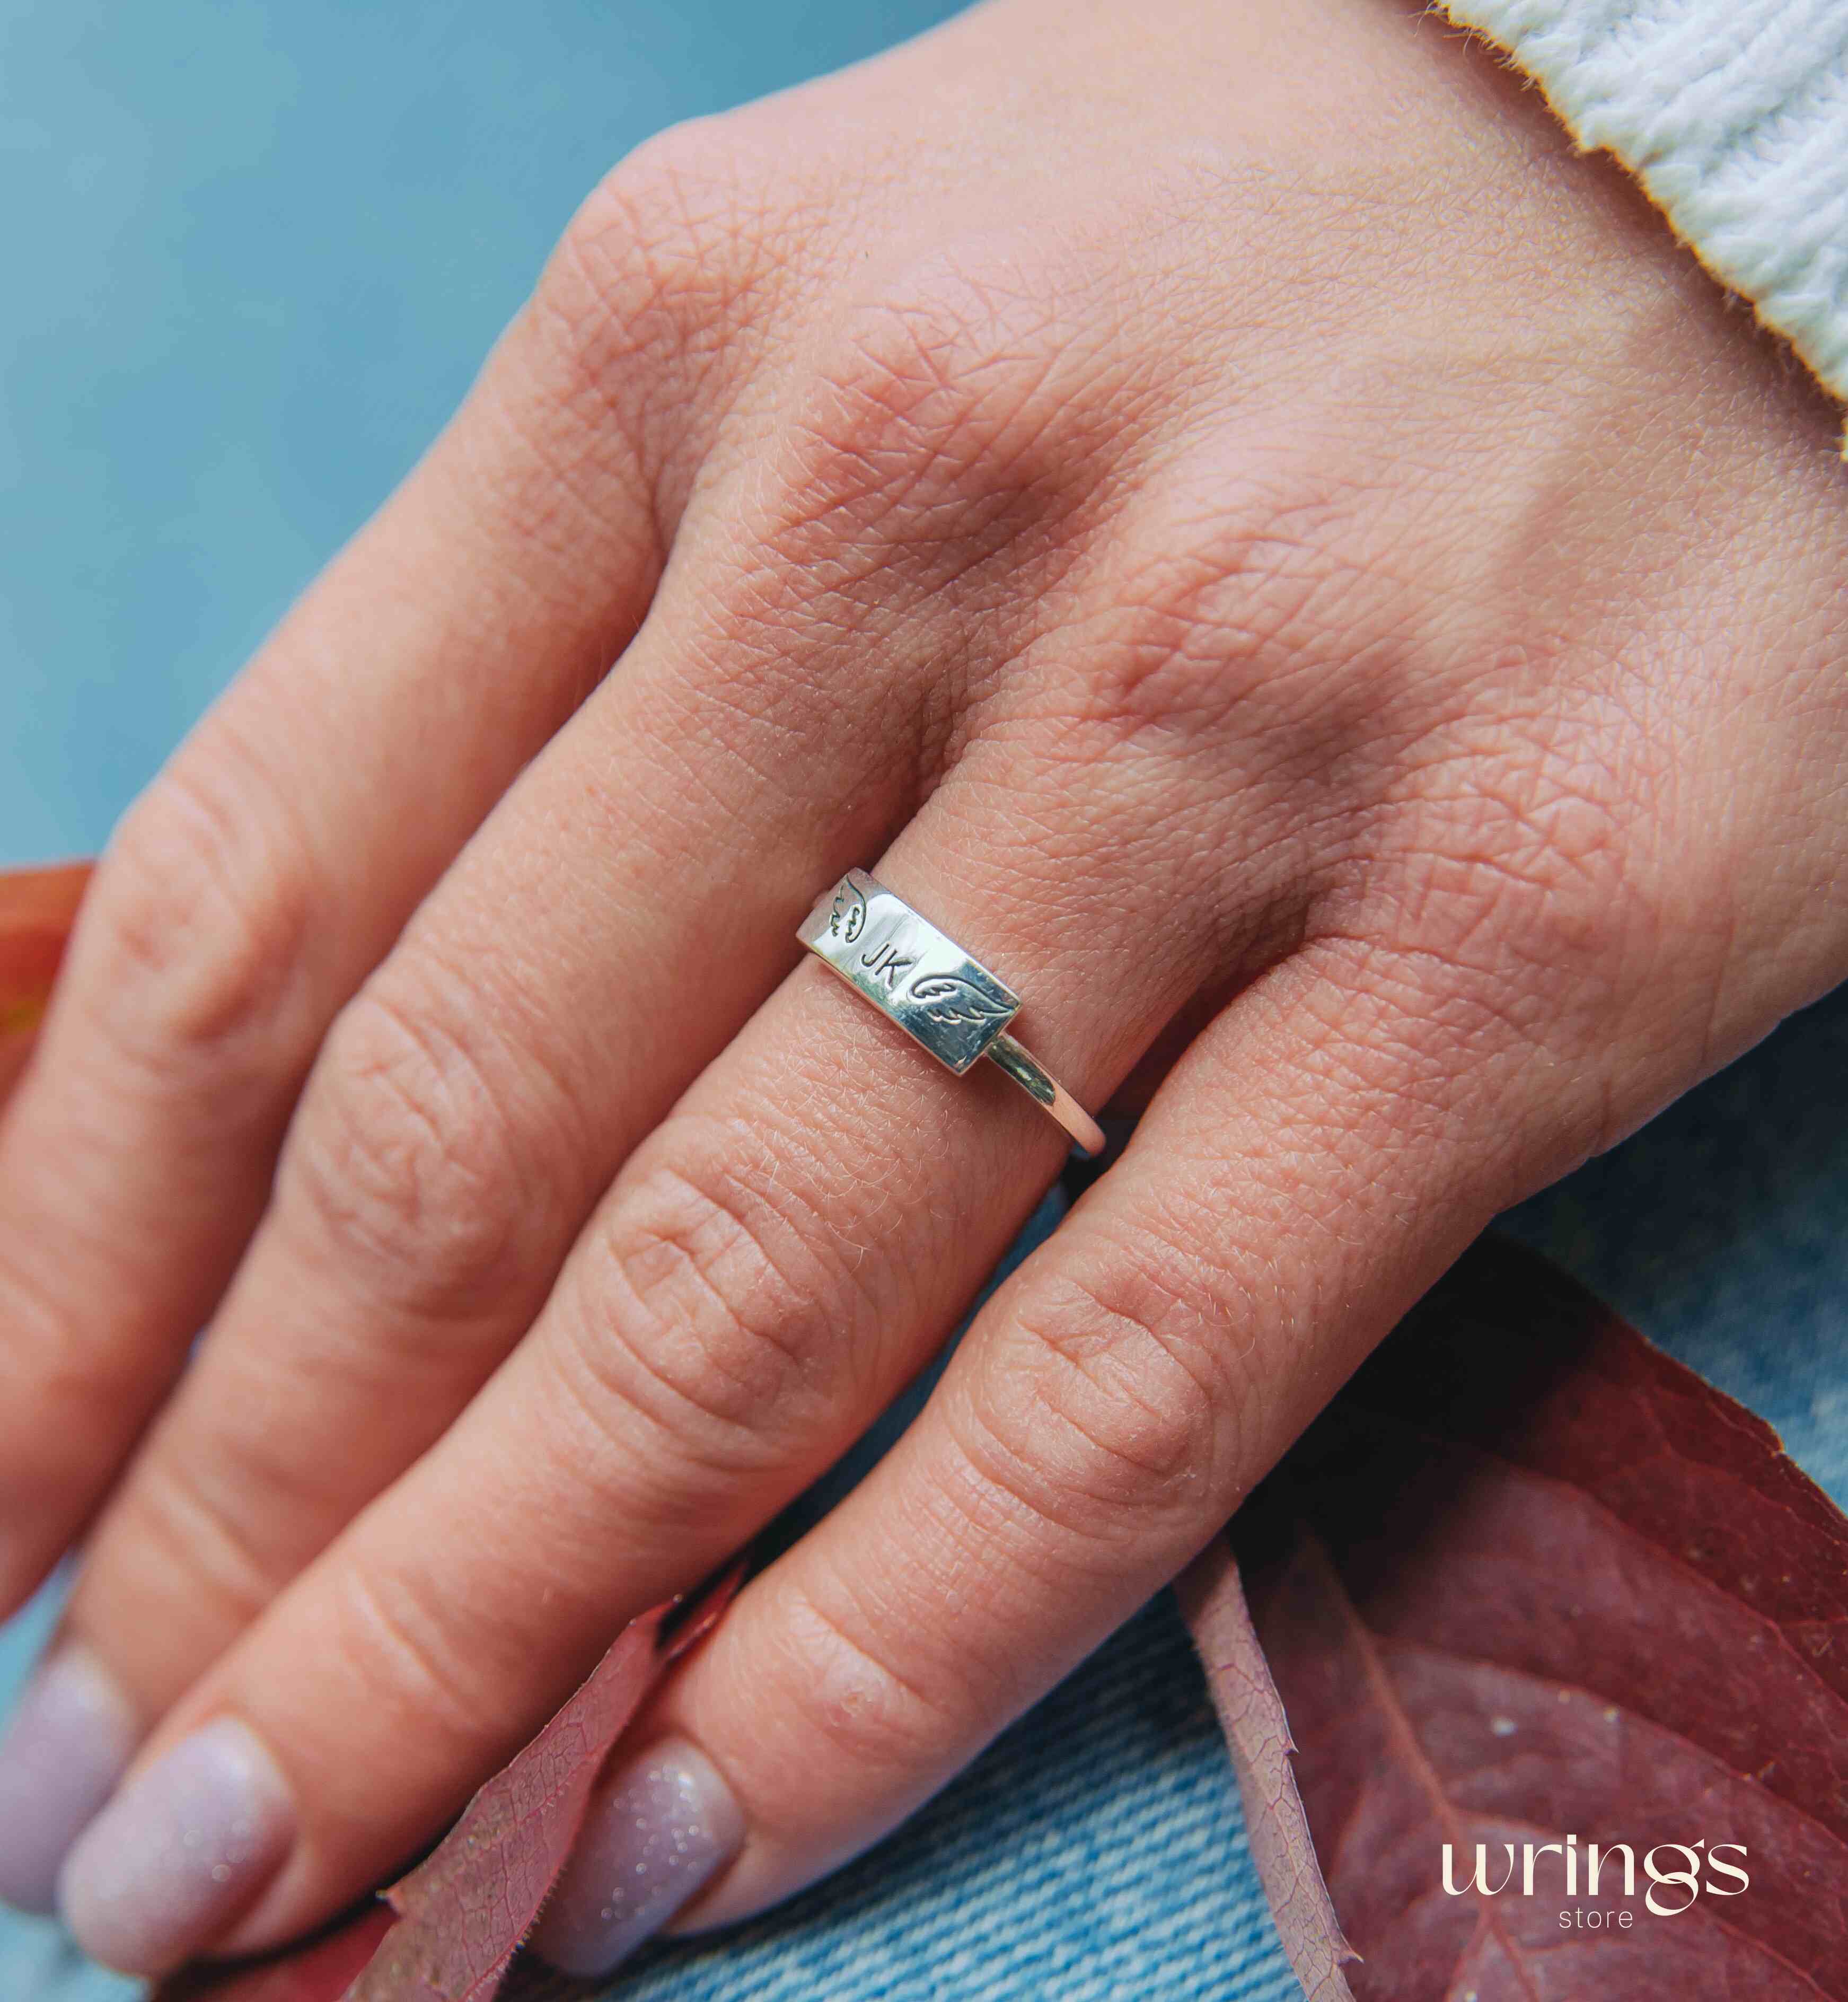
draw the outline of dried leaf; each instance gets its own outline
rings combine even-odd
[[[1280,1940],[1309,2002],[1355,2002],[1341,1966],[1356,1958],[1341,1929],[1321,1873],[1288,1756],[1293,1751],[1281,1703],[1250,1618],[1236,1561],[1227,1541],[1221,1537],[1200,1557],[1177,1584],[1180,1606],[1202,1658],[1212,1698],[1231,1752],[1240,1788],[1252,1854],[1275,1919]]]
[[[1658,1351],[1564,1276],[1511,1245],[1473,1252],[1357,1376],[1233,1526],[1254,1619],[1299,1746],[1295,1776],[1341,1926],[1365,1958],[1351,1977],[1359,2002],[1470,1997],[1473,2002],[1690,2002],[1690,1998],[1848,1998],[1848,1522],[1783,1455],[1769,1427]],[[1594,1892],[1587,1850],[1608,1851]]]
[[[0,873],[0,1101],[3,1101],[23,1069],[58,972],[81,898],[91,873],[90,865],[82,863],[46,868]]]
[[[532,1927],[581,1826],[592,1785],[607,1753],[656,1676],[660,1609],[631,1624],[577,1694],[505,1770],[479,1791],[448,1837],[420,1867],[385,1893],[401,1920],[351,1989],[351,2002],[487,2002],[498,1987],[514,1951]]]
[[[630,1623],[580,1690],[508,1767],[477,1793],[455,1827],[425,1863],[385,1894],[401,1918],[350,1991],[346,2002],[490,2002],[563,1867],[581,1827],[592,1788],[609,1753],[668,1664],[710,1628],[736,1589],[742,1570],[735,1567],[686,1612],[678,1606],[661,1606]]]
[[[343,1927],[278,1958],[241,1965],[189,1969],[162,1988],[155,2002],[490,2002],[564,1864],[581,1826],[594,1783],[619,1737],[668,1665],[710,1631],[742,1580],[741,1562],[689,1599],[659,1607],[630,1623],[578,1691],[511,1764],[478,1791],[456,1825],[424,1863]]]

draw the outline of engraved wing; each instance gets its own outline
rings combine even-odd
[[[921,1009],[928,1020],[940,1026],[982,1025],[1008,1020],[1014,1011],[1012,1006],[994,997],[961,976],[953,975],[929,975],[912,982],[908,999]]]
[[[867,913],[866,898],[849,879],[842,878],[835,892],[828,931],[849,946],[856,941],[863,929]]]

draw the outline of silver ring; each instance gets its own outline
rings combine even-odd
[[[866,872],[854,868],[820,898],[797,934],[803,944],[954,1072],[961,1076],[985,1055],[1061,1124],[1081,1148],[1093,1156],[1104,1150],[1106,1138],[1096,1122],[1006,1030],[1021,1000],[1003,982]]]

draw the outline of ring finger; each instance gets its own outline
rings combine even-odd
[[[150,1726],[333,1536],[435,1440],[533,1320],[573,1238],[625,1156],[768,993],[797,954],[792,930],[818,878],[883,839],[907,810],[903,790],[864,788],[857,772],[901,762],[908,685],[896,678],[874,688],[850,727],[832,704],[789,692],[754,658],[800,645],[800,609],[790,605],[769,639],[735,616],[742,584],[714,588],[696,510],[652,613],[622,665],[517,783],[331,1031],[299,1105],[263,1222],[194,1360],[96,1525],[61,1638],[69,1650],[51,1675],[86,1692],[73,1729],[99,1710]],[[33,1872],[47,1882],[71,1815],[33,1815],[51,1846]],[[75,1745],[33,1761],[54,1774],[71,1770]],[[809,769],[834,775],[828,791],[800,782]]]

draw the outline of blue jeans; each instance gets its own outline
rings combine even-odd
[[[776,1912],[707,1941],[653,1949],[616,1986],[641,2002],[1284,2002],[1298,1992],[1278,1947],[1245,1846],[1235,1787],[1184,1631],[1163,1593],[900,1832],[848,1868]],[[1617,1149],[1509,1215],[1503,1226],[1574,1271],[1666,1348],[1771,1421],[1798,1462],[1841,1504],[1848,1498],[1848,989],[1802,1015]],[[52,1924],[0,1917],[0,2002],[102,2002],[138,1991],[78,1962]],[[915,1407],[919,1393],[783,1526],[790,1534],[835,1498]],[[0,1700],[10,1692],[50,1614],[42,1604],[0,1632]],[[1010,1259],[1057,1226],[1057,1196],[1044,1205]]]

